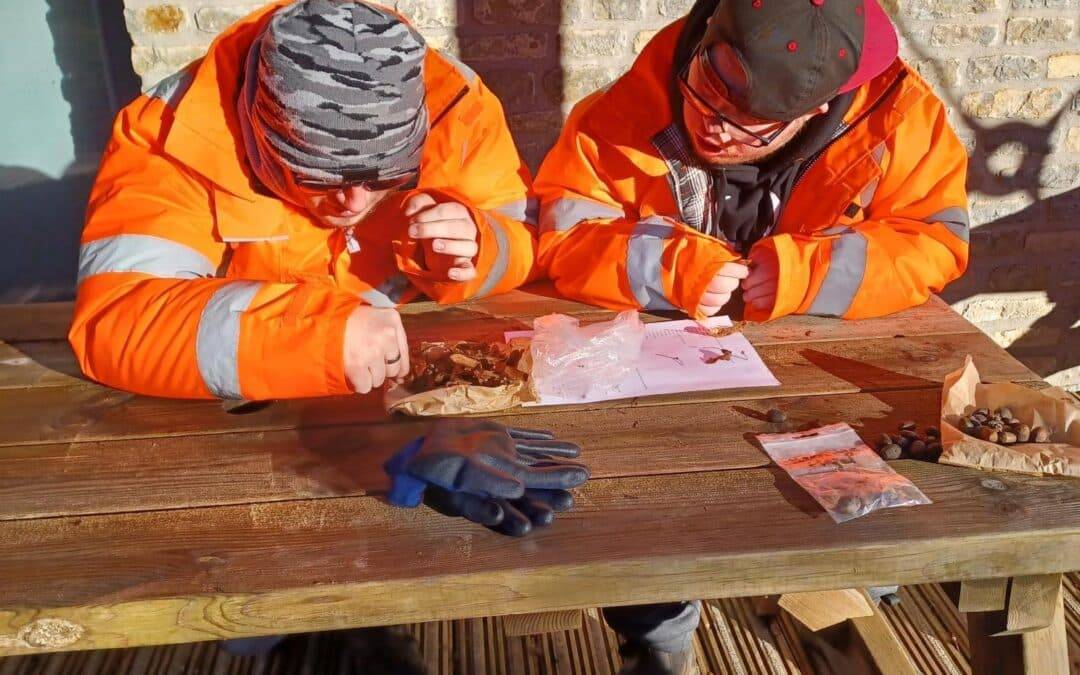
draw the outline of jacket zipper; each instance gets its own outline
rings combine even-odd
[[[860,123],[883,103],[901,83],[906,76],[906,72],[902,71],[874,103],[849,124],[842,124],[830,140],[805,163],[798,173],[790,191],[789,196],[775,222],[777,224],[781,221],[791,197],[804,177],[829,148],[849,131]]]
[[[462,88],[448,104],[443,108],[432,122],[430,122],[430,127],[433,127],[441,121],[445,116],[468,92],[468,87],[467,85]]]

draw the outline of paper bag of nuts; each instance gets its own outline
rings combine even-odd
[[[410,349],[410,372],[403,383],[390,386],[383,397],[387,411],[419,416],[434,416],[493,412],[513,407],[534,399],[530,384],[530,354],[527,340],[515,340],[510,343],[462,341],[424,342]]]
[[[1056,475],[1080,477],[1080,406],[1067,400],[1011,383],[982,384],[972,358],[968,356],[963,367],[945,377],[942,394],[941,423],[942,463],[999,471],[1010,471],[1034,475]]]

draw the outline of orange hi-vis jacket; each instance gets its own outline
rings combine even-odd
[[[922,79],[898,59],[887,71],[858,89],[840,132],[797,181],[772,233],[751,248],[752,255],[764,248],[775,250],[780,268],[776,302],[771,311],[746,309],[749,320],[765,320],[796,313],[853,318],[875,317],[917,305],[963,273],[967,265],[969,221],[965,188],[967,154],[947,123],[945,108]],[[539,265],[564,296],[612,308],[680,309],[693,315],[709,282],[724,262],[739,258],[730,245],[699,230],[710,199],[710,176],[696,161],[671,113],[670,92],[674,49],[685,18],[663,29],[646,47],[627,74],[576,104],[557,142],[537,173],[534,189],[541,202]]]
[[[69,340],[85,373],[97,381],[133,392],[167,397],[264,399],[349,394],[343,366],[343,337],[346,318],[360,303],[389,308],[424,294],[444,304],[507,291],[526,281],[534,267],[536,238],[529,198],[530,175],[517,152],[498,100],[466,66],[432,49],[426,57],[424,73],[430,130],[422,155],[418,188],[440,201],[463,202],[478,227],[477,279],[467,282],[447,281],[450,257],[434,255],[429,246],[409,239],[401,205],[413,192],[392,195],[351,232],[318,226],[306,212],[259,189],[250,174],[235,111],[246,53],[275,10],[288,3],[279,0],[236,23],[215,41],[205,58],[156,86],[119,113],[90,200],[79,262],[77,302]]]

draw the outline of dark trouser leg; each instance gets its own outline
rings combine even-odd
[[[677,653],[690,647],[692,636],[698,626],[700,618],[700,600],[691,602],[669,603],[608,608],[603,609],[604,618],[612,629],[628,640],[637,642],[656,650],[671,653]]]
[[[228,653],[234,656],[241,657],[261,655],[267,653],[283,641],[288,636],[282,635],[272,635],[250,638],[245,638],[226,640],[221,641],[221,647]]]

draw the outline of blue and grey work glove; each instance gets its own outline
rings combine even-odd
[[[556,512],[569,510],[574,502],[568,490],[584,483],[590,475],[585,467],[569,460],[580,455],[580,447],[572,443],[555,440],[552,433],[506,427],[493,421],[478,419],[444,419],[436,422],[427,435],[408,444],[392,457],[384,467],[393,480],[388,500],[396,506],[415,507],[422,501],[442,513],[469,519],[502,534],[522,537],[534,527],[550,524]]]

